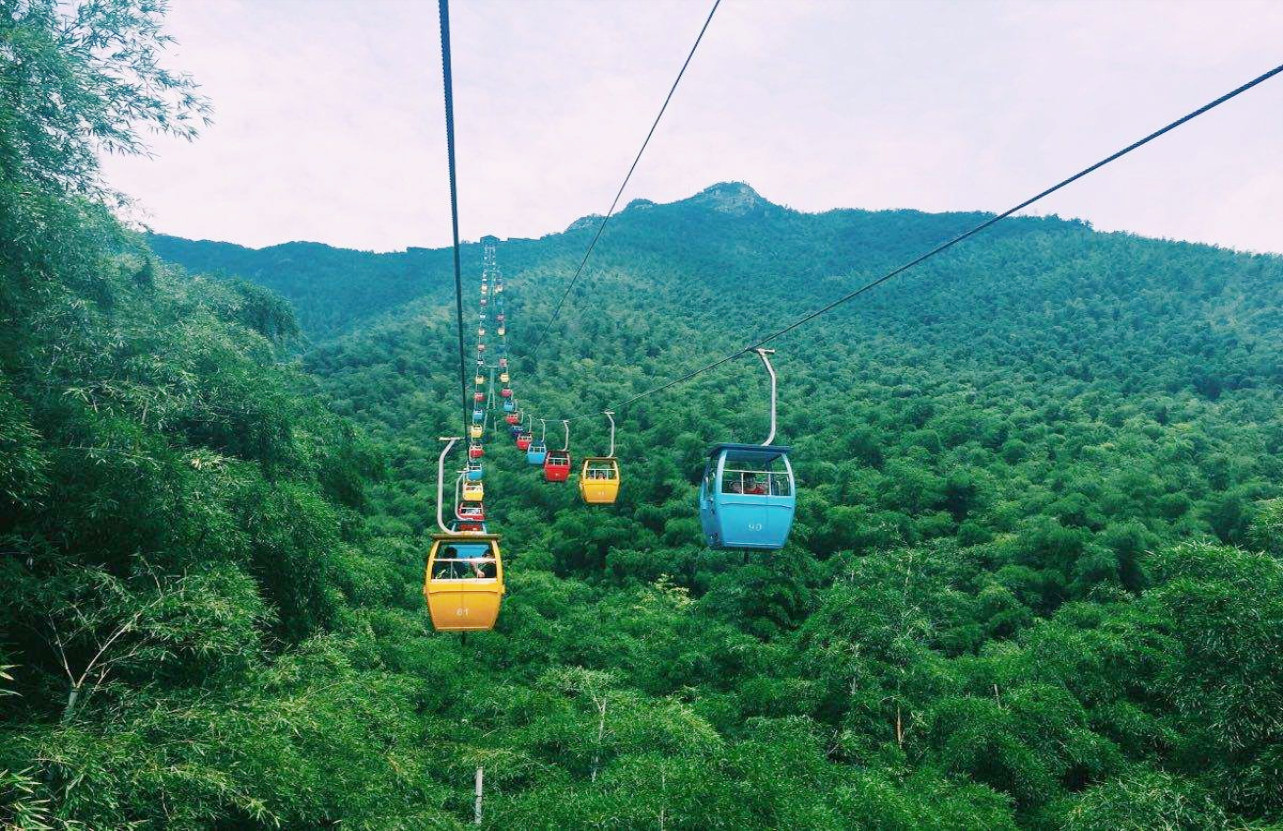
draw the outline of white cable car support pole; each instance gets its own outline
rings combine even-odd
[[[442,533],[451,533],[444,523],[443,514],[444,484],[444,469],[446,457],[454,445],[459,441],[459,437],[440,437],[439,441],[447,442],[439,457],[437,484],[437,508],[436,515],[438,527]]]
[[[569,442],[569,419],[562,420],[565,433],[564,445],[562,449],[563,452],[568,452]]]
[[[768,356],[776,350],[757,347],[752,350],[758,354],[766,368],[770,379],[770,433],[761,446],[768,446],[772,444],[775,438],[777,425],[777,379],[776,374]]]
[[[615,455],[615,438],[616,426],[613,417],[614,413],[610,409],[603,412],[607,417],[610,423],[610,445],[608,455],[612,459]]]

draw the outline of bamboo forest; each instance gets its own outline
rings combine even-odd
[[[810,213],[770,202],[745,181],[712,182],[676,202],[617,196],[618,205],[531,238],[478,234],[449,245],[377,253],[306,241],[256,247],[153,232],[128,219],[101,168],[104,155],[142,155],[154,134],[201,141],[213,104],[169,52],[163,5],[149,0],[0,0],[0,829],[1068,829],[1283,829],[1283,256],[1115,231],[1052,215],[841,209]]]

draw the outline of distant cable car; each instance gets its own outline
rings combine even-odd
[[[503,387],[500,392],[501,397],[508,399],[512,398],[513,394],[512,390],[507,387]]]
[[[484,410],[479,409],[475,409],[472,414],[472,422],[475,424],[481,424],[484,422],[485,414]]]
[[[504,312],[499,312],[496,317],[496,321],[501,324],[505,322],[506,318]]]
[[[508,366],[508,359],[505,357],[501,357],[498,362],[501,369],[506,369]]]
[[[527,450],[526,458],[528,463],[532,465],[543,465],[546,459],[547,454],[546,439],[546,425],[545,420],[540,419],[541,427],[541,437],[537,440],[533,440]]]
[[[512,412],[505,416],[505,421],[510,425],[518,425],[520,422],[520,416],[517,412]]]
[[[480,305],[483,307],[487,305],[487,299],[483,296],[480,301]]]
[[[515,412],[516,406],[515,401],[510,398],[503,401],[502,407],[505,412],[510,413]]]
[[[485,384],[486,380],[485,376],[481,374],[476,374],[474,381],[475,386],[482,386]]]
[[[487,533],[487,527],[485,522],[470,522],[458,520],[453,520],[448,523],[449,532],[453,535],[466,533],[471,534],[483,534]]]
[[[615,454],[615,427],[612,411],[605,411],[611,425],[610,448],[607,457],[586,457],[583,461],[578,484],[581,496],[587,504],[614,504],[618,497],[621,479],[619,464]]]
[[[486,331],[484,328],[478,328],[477,333],[477,337],[481,338],[485,337]]]
[[[473,443],[469,445],[468,454],[469,458],[474,459],[481,459],[484,455],[484,447],[479,443]]]
[[[771,431],[763,445],[724,443],[711,447],[699,492],[700,520],[706,543],[713,548],[781,549],[787,541],[796,508],[795,480],[788,457],[789,447],[772,444],[776,430],[776,376],[768,357],[774,351],[758,348],[757,352],[767,369],[771,384]]]
[[[462,505],[456,511],[455,531],[447,528],[443,520],[443,485],[445,456],[458,439],[450,438],[439,459],[437,497],[437,525],[445,533],[435,534],[426,561],[424,588],[425,600],[434,629],[438,631],[492,630],[497,619],[504,591],[502,559],[498,536],[484,533],[484,510],[478,505],[474,510]]]
[[[469,426],[469,434],[472,439],[480,439],[484,434],[484,425],[474,424]]]
[[[569,440],[569,434],[568,421],[563,420],[563,426],[565,430],[565,446],[560,450],[549,450],[543,464],[544,475],[547,482],[566,482],[569,477],[571,466],[571,457],[568,450]]]
[[[516,437],[515,441],[518,449],[522,451],[528,451],[532,442],[532,434],[528,431],[523,429]]]
[[[500,324],[497,328],[497,335],[502,337],[506,335],[506,327]]]
[[[476,348],[479,353],[484,352],[486,348],[486,344],[482,343],[478,343]]]
[[[508,384],[510,380],[510,377],[508,372],[505,371],[500,373],[499,377],[499,381],[503,384]]]

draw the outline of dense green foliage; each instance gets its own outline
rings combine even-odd
[[[25,3],[0,17],[0,56],[16,42],[48,66],[41,74],[4,67],[0,121],[49,144],[0,154],[0,420],[0,828],[453,828],[470,821],[473,770],[486,767],[485,825],[495,828],[1261,828],[1283,824],[1283,452],[1280,259],[1135,238],[1054,219],[1014,219],[872,295],[780,340],[781,439],[794,445],[802,499],[790,546],[778,554],[713,552],[700,545],[693,500],[705,446],[718,439],[759,440],[765,426],[763,373],[746,358],[619,413],[624,486],[618,507],[587,509],[568,486],[543,485],[508,441],[490,441],[486,500],[507,551],[509,592],[497,631],[468,637],[432,634],[421,605],[422,553],[434,510],[436,438],[460,419],[447,257],[440,252],[374,255],[298,243],[262,251],[152,236],[163,256],[211,279],[162,262],[85,195],[98,194],[90,134],[56,132],[75,115],[21,107],[55,75],[93,98],[82,51],[58,48],[52,7]],[[737,347],[975,221],[976,216],[846,211],[807,216],[764,202],[744,186],[723,184],[676,205],[633,204],[610,225],[565,319],[538,355],[527,354],[592,229],[503,244],[517,393],[540,416],[590,413]],[[90,23],[142,49],[159,34],[144,6],[120,0]],[[200,102],[157,98],[129,114],[136,124],[173,122]],[[604,419],[575,422],[574,452],[604,451]]]

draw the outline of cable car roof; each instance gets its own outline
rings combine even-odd
[[[786,455],[791,451],[791,446],[730,443],[721,443],[712,446],[708,452],[708,457],[715,458],[725,451],[728,460],[736,462],[769,462]]]

